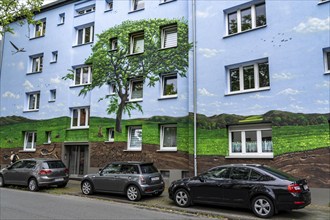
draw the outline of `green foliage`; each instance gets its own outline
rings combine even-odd
[[[7,32],[11,33],[15,33],[12,27],[10,27],[10,24],[16,21],[21,25],[23,25],[26,21],[28,24],[35,23],[34,19],[34,13],[40,11],[43,1],[44,0],[28,0],[24,1],[12,0],[1,0],[0,3],[0,26],[2,29],[0,28],[0,34],[3,35]]]

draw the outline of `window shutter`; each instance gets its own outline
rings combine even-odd
[[[176,29],[169,29],[171,30],[166,30],[165,33],[165,39],[164,46],[165,48],[172,47],[176,47],[177,45],[177,33]]]

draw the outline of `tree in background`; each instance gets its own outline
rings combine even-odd
[[[13,33],[15,33],[14,32],[13,28],[9,26],[13,22],[17,21],[19,25],[23,25],[26,21],[29,25],[35,23],[34,19],[34,13],[40,10],[44,0],[2,0],[0,2],[0,34],[3,36],[6,32]]]
[[[142,106],[137,102],[129,102],[130,92],[133,89],[139,90],[141,86],[146,85],[153,87],[156,82],[160,81],[162,74],[175,73],[179,76],[185,77],[188,67],[188,54],[193,45],[188,42],[188,26],[186,21],[182,19],[148,19],[150,20],[125,21],[119,25],[113,27],[98,35],[98,40],[92,48],[92,53],[85,63],[92,66],[92,83],[84,86],[79,95],[85,95],[93,89],[111,85],[115,94],[103,96],[99,100],[108,99],[107,114],[116,114],[116,132],[122,132],[121,123],[123,113],[127,113],[131,117],[131,110],[137,110],[143,113]],[[164,27],[171,27],[169,34],[177,32],[175,44],[167,48],[163,48],[164,42],[163,34]],[[136,85],[131,89],[131,79],[139,79],[141,83]],[[74,79],[74,69],[62,79]]]

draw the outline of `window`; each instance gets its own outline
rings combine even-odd
[[[170,171],[162,170],[160,172],[163,178],[164,178],[168,179],[170,176]]]
[[[261,155],[272,157],[273,155],[272,131],[272,130],[270,125],[242,125],[240,126],[233,126],[229,127],[229,145],[230,147],[229,152],[230,156],[247,157],[257,157]]]
[[[110,50],[117,50],[118,44],[118,39],[116,38],[112,38],[109,40],[110,46]]]
[[[177,126],[175,125],[163,125],[161,127],[161,131],[160,136],[161,138],[160,143],[161,147],[160,145],[161,150],[172,150],[176,151],[177,149]]]
[[[37,133],[36,132],[32,132],[28,131],[29,132],[25,132],[24,139],[24,151],[34,151],[36,148],[37,137]]]
[[[54,51],[53,50],[52,55],[51,63],[56,63],[58,58],[58,51]]]
[[[27,103],[28,105],[27,110],[30,111],[39,110],[40,98],[40,92],[34,92],[32,93],[27,93]]]
[[[37,22],[34,27],[35,31],[34,32],[34,36],[35,38],[45,36],[46,28],[46,19],[41,20],[37,21]]]
[[[206,176],[204,177],[210,178],[227,179],[229,178],[229,176],[231,169],[230,167],[217,167],[219,168],[215,168],[211,170],[204,174]]]
[[[79,45],[86,44],[92,42],[93,42],[94,30],[94,26],[87,26],[89,27],[80,28],[82,29],[77,29],[77,40],[76,44]]]
[[[106,11],[114,9],[113,8],[113,0],[105,0],[106,4],[105,9],[106,7]]]
[[[142,127],[140,126],[131,126],[133,127],[128,127],[128,150],[135,150],[140,151],[142,148]]]
[[[160,0],[160,4],[171,2],[175,1],[177,0]]]
[[[110,142],[114,142],[114,129],[112,128],[108,128],[107,130],[108,138],[109,143]]]
[[[61,25],[65,23],[65,13],[61,13],[63,14],[59,14],[59,18],[58,25]]]
[[[89,125],[89,108],[74,108],[73,110],[72,108],[71,126],[71,128],[87,128]]]
[[[177,45],[177,26],[175,25],[173,26],[171,26],[162,28],[161,33],[161,40],[162,46],[160,47],[165,48],[176,47]]]
[[[266,12],[265,3],[260,3],[262,4],[251,5],[246,7],[242,9],[232,9],[234,10],[228,9],[230,10],[225,11],[227,19],[227,35],[230,35],[242,32],[260,27],[265,26],[266,24]]]
[[[91,82],[91,78],[92,70],[91,66],[85,66],[81,67],[75,68],[74,81],[74,85],[85,85],[90,83]]]
[[[130,41],[130,54],[143,53],[144,51],[144,33],[142,32],[138,32],[140,33],[131,34]]]
[[[132,11],[134,11],[144,9],[144,0],[132,0]]]
[[[56,89],[52,89],[54,90],[50,90],[50,93],[49,102],[54,102],[56,99]]]
[[[244,167],[233,167],[230,175],[230,179],[237,180],[249,180],[250,171],[252,171],[248,168]]]
[[[130,87],[130,101],[142,101],[143,97],[143,81],[141,80],[131,80]]]
[[[46,131],[46,143],[51,143],[51,131]]]
[[[93,12],[95,11],[95,5],[91,5],[93,6],[89,6],[85,8],[79,9],[76,10],[77,15],[81,15]]]
[[[174,75],[166,75],[162,76],[162,97],[177,97],[177,76],[176,74]]]
[[[116,85],[114,83],[110,83],[109,86],[109,94],[111,95],[115,95],[116,93]]]
[[[228,71],[229,90],[229,94],[241,93],[242,92],[256,91],[265,89],[269,89],[270,85],[268,60],[258,60],[260,61],[255,61],[247,63],[227,67]]]
[[[30,57],[31,63],[31,73],[33,73],[42,72],[43,66],[43,54],[39,55],[32,56]]]
[[[325,72],[326,74],[330,74],[330,48],[325,48],[324,50],[323,48],[324,60],[324,64]]]

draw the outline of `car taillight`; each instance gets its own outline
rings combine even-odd
[[[146,184],[147,183],[145,178],[142,176],[140,176],[140,180],[141,184]]]
[[[289,185],[288,186],[288,191],[292,193],[298,193],[302,192],[302,190],[299,184],[294,183]]]
[[[39,175],[49,175],[53,172],[51,170],[47,169],[43,169],[39,171]]]

